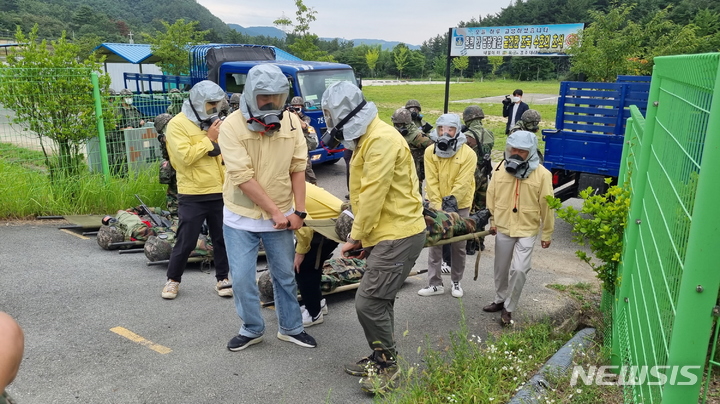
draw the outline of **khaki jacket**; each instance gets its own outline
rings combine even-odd
[[[474,151],[464,143],[452,158],[439,158],[434,152],[434,147],[429,147],[425,149],[424,159],[426,179],[426,194],[433,208],[442,209],[442,198],[453,194],[457,200],[459,209],[471,208],[475,190],[475,173],[477,162],[477,157]]]
[[[341,212],[342,201],[324,189],[310,183],[306,183],[306,210],[308,219],[324,219],[337,218]],[[307,254],[311,247],[310,243],[313,237],[314,231],[309,227],[305,226],[295,231],[297,242],[295,252],[299,254]]]
[[[553,195],[552,178],[551,174],[544,166],[540,165],[524,180],[520,180],[505,171],[504,166],[494,173],[487,190],[487,206],[492,215],[490,226],[497,227],[497,231],[512,237],[529,237],[537,235],[542,225],[542,241],[551,241],[554,228],[554,211],[548,206],[545,196]]]
[[[374,246],[380,241],[401,239],[415,235],[423,231],[426,227],[422,213],[422,200],[417,186],[418,178],[409,147],[399,132],[376,116],[369,125],[364,135],[360,137],[358,144],[350,162],[350,195],[352,208],[355,215],[351,235],[354,240],[361,240],[364,247]]]
[[[207,132],[202,130],[181,112],[168,122],[166,136],[167,148],[171,163],[176,172],[178,194],[199,195],[217,193],[221,193],[224,179],[224,170],[221,156],[210,157],[207,153],[214,150],[214,145],[206,135]]]
[[[223,190],[224,206],[238,215],[255,219],[271,219],[272,215],[264,211],[242,192],[238,186],[254,178],[281,211],[286,212],[293,207],[293,196],[290,174],[296,172],[304,172],[306,168],[308,151],[299,119],[294,114],[284,113],[281,122],[281,128],[271,136],[262,135],[249,129],[242,112],[238,110],[226,118],[220,129],[219,141],[226,167],[226,174]]]

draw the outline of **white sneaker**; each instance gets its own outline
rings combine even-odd
[[[463,290],[460,285],[459,282],[453,282],[452,289],[451,293],[453,297],[458,298],[463,297],[464,293]]]
[[[441,265],[441,274],[450,274],[451,272],[451,266],[447,263],[443,261]]]
[[[423,296],[428,296],[439,295],[444,294],[444,288],[441,284],[440,286],[428,286],[418,291],[418,295]]]
[[[227,278],[223,280],[219,281],[216,284],[215,289],[219,296],[224,297],[232,297],[233,295],[232,285]]]
[[[320,303],[321,307],[321,311],[323,315],[327,315],[328,313],[328,309],[325,298],[323,298]]]
[[[303,327],[309,327],[314,325],[323,323],[324,321],[323,314],[321,311],[314,319],[305,308],[301,309],[303,323]]]
[[[321,308],[321,312],[323,315],[327,315],[328,313],[328,309],[326,304],[326,300],[324,297],[320,302]],[[301,310],[306,310],[306,306],[304,305],[302,305],[300,306]]]

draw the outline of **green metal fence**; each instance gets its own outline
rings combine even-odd
[[[624,242],[623,263],[619,272],[620,284],[615,295],[612,341],[615,364],[631,366],[698,366],[687,370],[698,377],[696,384],[685,385],[669,382],[663,385],[647,383],[625,385],[625,401],[636,403],[690,403],[698,401],[720,282],[720,272],[716,266],[720,259],[720,250],[713,241],[720,230],[720,222],[717,218],[717,204],[720,199],[720,137],[716,135],[720,130],[720,53],[656,58],[645,123],[636,111],[627,129],[621,180],[628,180],[633,194]]]

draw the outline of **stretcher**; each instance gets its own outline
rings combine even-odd
[[[335,229],[336,219],[307,219],[303,222],[314,231],[333,241],[342,244],[346,241],[338,238]],[[435,243],[426,243],[424,247],[440,246],[456,242],[474,239],[478,240],[490,234],[487,230],[481,231],[441,240]],[[323,295],[327,295],[357,289],[360,283],[352,283],[354,284],[343,285],[327,292],[322,292]],[[478,250],[476,253],[476,257],[474,269],[474,276],[473,280],[477,280],[479,271],[479,264],[481,252]],[[418,275],[427,271],[425,270],[418,271],[413,269],[408,276]],[[271,301],[261,303],[264,308],[274,303]]]

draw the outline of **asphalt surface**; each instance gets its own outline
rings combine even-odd
[[[317,349],[304,348],[276,339],[277,323],[274,309],[263,309],[266,322],[264,341],[241,352],[229,352],[225,345],[238,331],[240,324],[232,299],[218,297],[214,290],[214,275],[191,263],[184,275],[178,298],[171,301],[159,297],[165,278],[164,267],[146,266],[144,254],[120,254],[99,249],[94,238],[85,239],[40,222],[22,225],[10,223],[0,226],[0,309],[15,317],[26,333],[25,355],[18,377],[7,389],[21,404],[48,403],[319,403],[370,403],[372,398],[360,390],[359,379],[343,373],[342,366],[370,353],[354,311],[354,290],[327,296],[329,313],[322,324],[307,329],[319,342]],[[498,323],[499,313],[483,313],[480,308],[492,300],[492,237],[488,237],[477,282],[472,280],[475,257],[468,257],[463,285],[465,298],[453,299],[447,289],[444,296],[420,297],[416,292],[426,284],[425,274],[408,278],[395,304],[397,345],[404,360],[410,364],[422,362],[417,347],[447,347],[450,332],[458,329],[461,318],[461,299],[470,332],[485,339],[488,333],[502,332]],[[545,285],[549,283],[569,284],[593,279],[592,271],[575,257],[568,225],[559,220],[551,249],[535,248],[534,261],[515,319],[521,324],[529,319],[556,316],[570,301]],[[321,185],[342,199],[345,194],[345,166],[343,161],[315,168]],[[426,269],[428,250],[423,250],[415,269]]]

